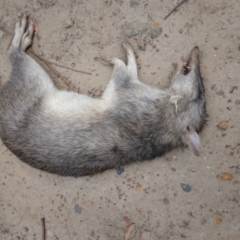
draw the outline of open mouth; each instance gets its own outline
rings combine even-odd
[[[181,74],[186,75],[191,71],[191,70],[196,68],[196,66],[199,66],[199,47],[197,46],[195,46],[192,50],[190,54],[189,59],[186,61],[182,56],[180,63],[180,70]]]
[[[188,62],[183,62],[182,71],[181,71],[183,75],[187,75],[190,71],[190,67]]]

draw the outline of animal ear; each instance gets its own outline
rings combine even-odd
[[[185,128],[185,137],[186,141],[189,146],[193,151],[196,156],[200,156],[201,143],[200,140],[198,133],[197,133],[195,128],[192,126],[190,125]]]

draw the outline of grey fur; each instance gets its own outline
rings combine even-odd
[[[96,100],[81,94],[58,90],[46,72],[31,58],[24,51],[29,44],[26,40],[32,37],[32,21],[28,28],[28,35],[19,39],[18,35],[23,35],[23,30],[26,26],[26,17],[24,17],[16,27],[15,36],[10,45],[8,52],[13,67],[10,79],[0,90],[0,135],[5,145],[17,156],[23,161],[36,168],[64,176],[82,176],[99,172],[111,168],[121,169],[123,165],[137,161],[150,160],[167,152],[174,148],[189,145],[197,156],[200,150],[200,141],[197,133],[201,130],[205,122],[206,115],[204,89],[199,67],[199,51],[197,46],[191,51],[189,63],[190,73],[184,73],[184,62],[180,63],[178,71],[174,76],[170,87],[166,90],[157,89],[140,82],[137,76],[137,68],[133,52],[129,44],[125,42],[123,45],[128,55],[128,64],[126,65],[119,59],[104,60],[114,65],[113,75],[102,97]]]

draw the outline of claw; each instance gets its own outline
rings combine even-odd
[[[34,33],[37,37],[38,33],[38,25],[35,19],[31,19],[31,20],[32,25],[33,23]]]

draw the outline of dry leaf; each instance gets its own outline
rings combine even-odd
[[[158,27],[160,24],[158,22],[154,22],[152,25],[155,27]]]
[[[130,223],[132,224],[129,224],[126,228],[124,232],[125,236],[125,240],[129,240],[132,232],[135,227],[135,223]]]
[[[141,190],[141,186],[142,185],[138,184],[135,186],[135,190],[138,192],[142,191]]]
[[[205,4],[204,5],[205,10],[209,10],[211,6],[211,5],[207,3]]]
[[[131,219],[129,217],[125,216],[123,216],[123,220],[124,220],[128,223],[132,222],[131,221]]]
[[[218,224],[222,223],[223,220],[217,216],[215,216],[214,221],[214,225],[218,225]]]
[[[226,130],[228,127],[228,125],[226,121],[222,121],[216,126],[219,128],[223,130]]]
[[[220,173],[222,174],[218,174],[217,177],[218,178],[220,178],[222,180],[226,180],[230,181],[234,178],[232,174],[228,173]]]

